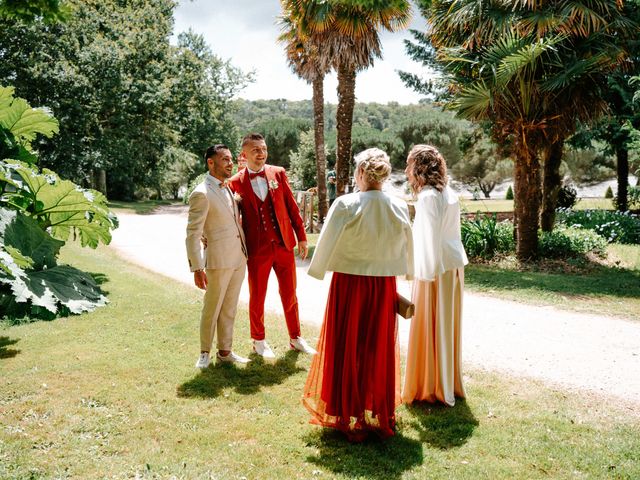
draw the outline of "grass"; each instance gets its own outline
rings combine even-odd
[[[115,212],[142,214],[151,214],[157,207],[167,205],[175,204],[180,202],[167,200],[147,200],[145,201],[136,201],[132,202],[118,201],[110,201],[108,205],[110,209],[111,209]]]
[[[193,368],[198,348],[198,319],[202,296],[196,290],[127,263],[106,247],[91,252],[70,244],[63,250],[63,260],[104,277],[102,286],[109,294],[110,304],[90,314],[0,328],[0,478],[22,479],[43,478],[210,478],[225,479],[284,478],[393,479],[640,478],[640,422],[637,415],[611,399],[549,388],[540,383],[467,368],[468,399],[451,408],[423,405],[398,408],[399,434],[386,442],[374,440],[351,446],[338,434],[308,424],[309,416],[299,402],[310,360],[287,350],[284,319],[268,316],[267,329],[279,360],[270,365],[255,361],[246,367],[216,366],[198,374]],[[236,322],[235,349],[244,356],[249,353],[247,312],[241,309]],[[319,332],[303,328],[305,336],[313,340]]]
[[[523,269],[512,259],[487,264],[473,263],[465,268],[465,285],[468,290],[510,300],[537,305],[552,305],[560,308],[595,314],[616,316],[640,322],[640,245],[626,245],[610,244],[607,248],[608,257],[606,262],[585,259],[567,260],[537,264]]]
[[[469,199],[460,199],[461,207],[462,211],[471,213],[480,212],[513,212],[513,200],[497,199],[480,199],[476,201]],[[579,210],[594,209],[598,209],[613,210],[612,199],[597,198],[581,198],[574,208]]]

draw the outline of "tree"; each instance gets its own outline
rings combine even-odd
[[[290,159],[290,175],[292,186],[297,190],[306,190],[319,185],[317,175],[317,158],[315,138],[315,133],[310,131],[302,133],[300,137],[300,143],[297,151],[292,152]],[[320,181],[326,186],[326,181],[324,176]]]
[[[461,140],[462,159],[453,166],[452,172],[456,179],[466,184],[477,186],[483,193],[485,198],[489,199],[491,193],[497,184],[510,177],[514,168],[511,159],[503,157],[499,148],[484,133],[480,128],[465,137]]]
[[[321,34],[316,33],[305,36],[302,31],[304,27],[297,24],[299,17],[297,13],[296,2],[292,0],[281,0],[283,11],[281,22],[283,33],[279,40],[284,43],[288,62],[293,71],[301,78],[312,84],[313,93],[312,98],[313,107],[316,177],[318,193],[318,203],[319,223],[323,223],[328,210],[327,190],[325,181],[326,175],[326,161],[324,131],[324,94],[323,90],[324,78],[331,68],[329,61],[328,53],[324,47]]]
[[[541,154],[547,145],[561,145],[574,130],[577,121],[589,122],[605,111],[607,105],[599,98],[607,78],[628,56],[616,38],[637,33],[637,26],[624,16],[615,0],[552,2],[534,2],[529,0],[512,4],[475,1],[424,1],[420,3],[430,26],[427,35],[453,97],[449,104],[462,117],[478,121],[489,121],[492,126],[492,136],[499,145],[509,145],[514,157],[515,223],[518,259],[525,262],[537,254],[539,217],[541,202]]]
[[[375,59],[381,57],[380,41],[378,33],[380,29],[395,31],[406,26],[410,16],[409,2],[405,0],[395,0],[391,2],[371,1],[364,2],[311,0],[307,2],[295,2],[295,11],[291,9],[290,14],[298,27],[298,37],[304,42],[311,38],[319,38],[338,77],[338,105],[336,114],[337,132],[337,157],[336,162],[337,184],[337,195],[343,194],[349,181],[349,169],[352,155],[351,134],[355,101],[355,85],[357,72],[372,65]]]
[[[256,131],[263,135],[269,150],[269,155],[270,163],[288,168],[290,164],[290,157],[292,153],[298,149],[300,142],[300,136],[302,132],[308,131],[311,127],[310,121],[306,120],[293,119],[288,117],[282,117],[261,122],[256,127]]]

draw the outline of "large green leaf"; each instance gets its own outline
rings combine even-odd
[[[47,111],[42,109],[33,109],[23,98],[13,98],[14,87],[0,87],[0,127],[10,131],[27,149],[35,138],[37,134],[42,134],[48,137],[52,136],[59,131],[58,121]]]
[[[36,221],[31,217],[22,214],[14,210],[0,208],[0,242],[19,266],[24,264],[26,256],[31,259],[31,268],[38,270],[55,266],[58,253],[64,242],[52,238],[46,231],[42,230]]]
[[[27,209],[30,215],[34,216],[44,228],[51,228],[52,236],[66,241],[74,228],[79,234],[82,246],[97,247],[100,242],[107,244],[111,241],[111,230],[117,227],[117,218],[110,211],[107,206],[107,199],[101,193],[94,190],[84,189],[70,181],[60,179],[55,172],[45,169],[40,174],[35,167],[16,161],[6,161],[5,166],[19,177],[17,181],[13,176],[15,185],[20,185],[30,198],[30,204]],[[24,194],[18,193],[16,197]],[[16,198],[15,204],[20,200]]]

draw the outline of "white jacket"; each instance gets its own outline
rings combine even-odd
[[[431,187],[424,188],[418,195],[415,207],[415,216],[413,230],[415,269],[415,277],[420,280],[427,281],[433,281],[436,276],[450,270],[465,266],[468,260],[461,241],[460,218],[460,209],[457,194],[447,185],[441,193]]]
[[[410,221],[406,203],[377,190],[342,195],[335,200],[330,209],[316,247],[308,272],[313,277],[322,279],[327,271],[367,276],[391,276],[406,275],[410,279],[413,274],[413,251]]]

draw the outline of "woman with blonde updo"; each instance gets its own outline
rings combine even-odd
[[[396,316],[396,275],[411,276],[413,270],[412,237],[407,205],[402,201],[389,196],[381,191],[383,183],[390,176],[391,167],[387,153],[373,147],[355,156],[355,181],[360,191],[337,198],[330,209],[308,271],[309,275],[322,279],[327,271],[333,271],[320,338],[304,390],[303,403],[313,416],[312,423],[339,429],[352,441],[362,441],[371,430],[384,438],[394,434],[395,408],[400,402],[400,379]]]
[[[410,330],[405,378],[402,396],[403,402],[408,403],[415,401],[442,402],[450,406],[454,405],[456,397],[465,398],[461,367],[461,326],[464,280],[464,267],[468,262],[461,240],[460,221],[460,210],[457,196],[447,184],[447,170],[445,160],[435,147],[428,145],[417,145],[409,152],[405,173],[416,198],[413,237],[415,249],[415,276],[412,299],[416,307]]]

